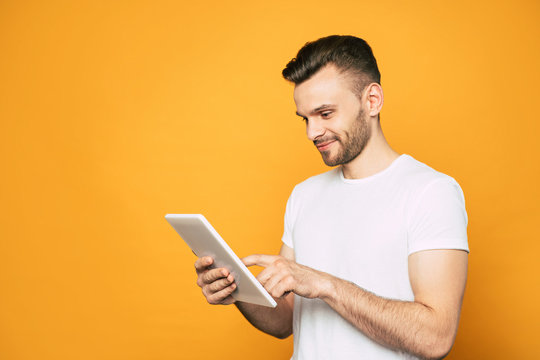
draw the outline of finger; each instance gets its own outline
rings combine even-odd
[[[229,271],[225,268],[218,268],[216,269],[212,269],[207,271],[201,275],[202,281],[206,284],[210,284],[219,279],[229,276]]]
[[[271,265],[267,267],[261,272],[257,278],[264,286],[270,277],[276,276],[277,272],[282,274],[280,278],[290,273],[290,261],[281,256],[274,256],[274,260]]]
[[[199,273],[205,271],[210,266],[213,264],[213,258],[209,256],[205,256],[198,259],[197,260],[195,263],[195,268],[198,274]]]
[[[279,286],[280,284],[284,283],[287,279],[292,278],[290,274],[281,272],[275,272],[270,275],[270,276],[266,278],[266,274],[265,274],[263,287],[273,296],[275,297],[279,297],[283,294],[282,293],[278,294],[273,293]],[[286,290],[282,290],[282,292],[284,291]]]
[[[226,299],[233,293],[236,288],[236,283],[234,283],[229,286],[211,295],[207,296],[207,301],[211,304],[224,304],[225,299]],[[227,300],[228,303],[231,300]]]
[[[271,278],[274,276],[275,276],[275,269],[271,267],[267,267],[258,274],[256,278],[262,285],[266,287],[266,284],[269,280]]]
[[[273,278],[267,285],[267,290],[272,296],[276,298],[280,298],[294,289],[294,281],[292,276],[285,276],[278,281],[272,283]]]
[[[214,293],[218,292],[231,285],[234,281],[233,276],[229,274],[230,275],[225,278],[219,279],[208,285],[207,286],[210,293]]]
[[[278,257],[279,256],[273,255],[254,254],[243,258],[242,260],[246,266],[251,266],[256,265],[260,266],[267,267],[273,263]]]
[[[274,288],[284,277],[282,274],[278,273],[275,273],[277,274],[274,274],[267,279],[264,284],[265,289],[269,292],[271,292]]]

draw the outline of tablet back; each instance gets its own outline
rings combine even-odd
[[[207,256],[211,256],[214,260],[214,267],[226,267],[233,275],[236,281],[237,287],[232,295],[235,300],[272,307],[278,306],[275,301],[243,263],[210,224],[204,216],[200,214],[168,214],[164,217],[172,226],[198,257]]]

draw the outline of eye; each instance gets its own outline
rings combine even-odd
[[[327,118],[333,113],[330,111],[325,111],[327,112],[322,112],[321,115],[321,117],[326,118]]]

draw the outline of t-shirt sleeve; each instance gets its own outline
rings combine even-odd
[[[295,216],[293,207],[293,203],[294,189],[287,201],[284,219],[284,230],[282,238],[282,242],[290,248],[294,248],[292,235],[293,231],[294,218]]]
[[[467,236],[467,229],[468,219],[465,207],[465,201],[462,189],[452,177],[438,178],[427,185],[418,197],[409,215],[408,230],[408,254],[423,250],[444,249],[458,249],[469,252]]]

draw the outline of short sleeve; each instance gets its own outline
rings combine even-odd
[[[468,219],[465,207],[465,201],[462,189],[452,177],[438,178],[427,185],[417,198],[408,216],[408,254],[423,250],[444,249],[459,249],[469,252],[467,236],[467,229]]]
[[[282,242],[290,248],[294,248],[293,239],[293,229],[294,219],[295,215],[293,209],[293,203],[294,189],[287,201],[284,219],[284,230],[282,238]]]

